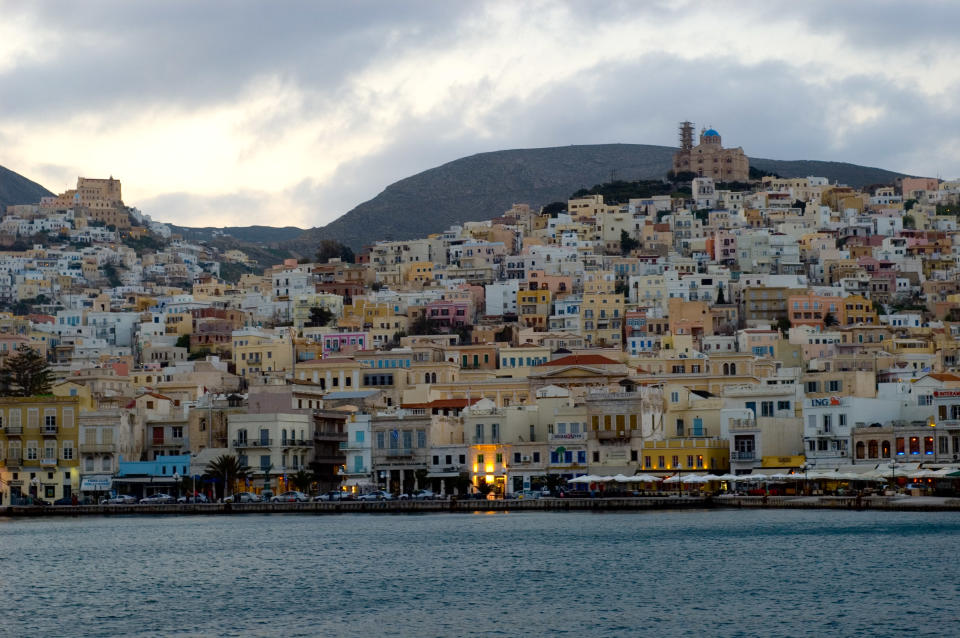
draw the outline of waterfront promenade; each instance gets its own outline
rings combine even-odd
[[[717,497],[664,496],[656,497],[580,498],[547,498],[523,500],[479,500],[475,499],[423,500],[404,500],[285,503],[256,503],[234,504],[226,503],[151,505],[146,504],[69,506],[9,506],[0,508],[0,516],[27,517],[151,514],[157,515],[299,513],[305,514],[378,513],[503,512],[516,511],[631,511],[677,509],[743,508],[838,509],[904,511],[960,511],[960,498],[916,496],[835,497],[831,496],[721,496]]]

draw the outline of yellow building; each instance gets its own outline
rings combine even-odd
[[[239,376],[247,378],[266,375],[268,373],[283,372],[290,371],[292,364],[293,350],[289,335],[285,334],[271,334],[248,331],[235,331],[233,337],[233,356],[236,372]]]
[[[529,327],[542,330],[547,328],[551,309],[551,302],[552,296],[550,290],[522,290],[517,292],[517,301],[518,317],[521,323]]]
[[[434,263],[427,261],[417,261],[401,265],[401,269],[405,283],[423,286],[431,285],[433,279],[433,271]]]
[[[79,397],[40,396],[36,397],[0,397],[0,497],[6,505],[26,495],[34,495],[46,501],[67,497],[79,490],[78,418],[80,403]]]
[[[581,310],[581,332],[589,345],[596,346],[619,346],[621,342],[622,324],[624,312],[624,296],[614,292],[584,292]]]
[[[674,438],[657,441],[644,441],[641,448],[642,467],[644,471],[668,472],[673,473],[680,471],[725,473],[729,470],[729,442],[725,439]]]
[[[843,299],[841,304],[839,321],[844,325],[857,325],[861,324],[872,325],[879,325],[879,317],[873,306],[873,302],[860,295],[852,295]]]

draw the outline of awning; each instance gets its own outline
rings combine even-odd
[[[81,492],[88,491],[109,491],[112,486],[112,476],[88,476],[82,478],[80,489]]]

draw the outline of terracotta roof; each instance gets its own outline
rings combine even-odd
[[[960,381],[960,376],[955,375],[950,373],[931,373],[926,375],[938,381]]]
[[[619,362],[600,355],[571,355],[543,363],[538,365],[547,367],[554,366],[581,365],[619,365]]]

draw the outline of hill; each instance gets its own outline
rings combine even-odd
[[[42,197],[54,195],[42,186],[0,165],[0,214],[5,213],[7,205],[28,204],[36,204]]]
[[[293,239],[303,234],[305,229],[290,226],[282,227],[258,226],[236,227],[186,227],[169,224],[172,232],[180,234],[183,238],[191,241],[204,240],[209,241],[219,237],[230,237],[245,242],[264,244],[269,244]]]
[[[670,168],[675,148],[649,145],[609,144],[497,151],[465,157],[422,172],[389,185],[376,197],[359,205],[326,226],[309,230],[294,240],[283,242],[283,247],[303,256],[311,255],[320,240],[329,239],[340,241],[357,250],[377,240],[398,240],[420,237],[444,230],[452,224],[496,217],[515,203],[523,202],[535,206],[568,199],[577,190],[614,179],[623,180],[662,179]],[[792,161],[750,158],[751,166],[787,177],[821,176],[856,187],[889,182],[902,175],[890,171],[840,162]]]

